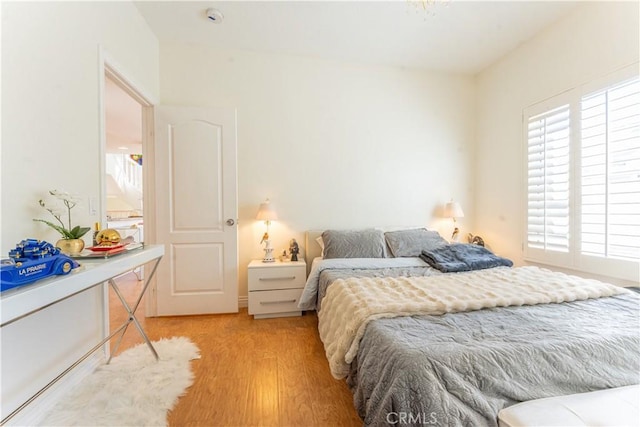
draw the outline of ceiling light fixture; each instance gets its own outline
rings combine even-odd
[[[207,19],[208,18],[211,22],[216,23],[220,23],[223,21],[224,17],[222,13],[217,9],[213,8],[210,8],[206,10]]]

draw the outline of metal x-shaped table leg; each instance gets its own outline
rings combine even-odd
[[[106,363],[109,364],[113,356],[117,351],[121,343],[122,339],[128,328],[129,324],[133,323],[154,356],[156,360],[159,360],[159,356],[135,315],[135,313],[155,273],[160,261],[160,258],[156,260],[151,272],[146,279],[145,283],[133,307],[130,307],[114,280],[110,278],[109,283],[117,295],[128,314],[128,320],[121,326],[122,330],[114,348],[110,353],[109,358]]]

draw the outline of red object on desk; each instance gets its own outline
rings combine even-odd
[[[114,253],[122,251],[126,245],[122,244],[118,244],[120,245],[108,246],[97,246],[89,247],[88,249],[94,252],[101,252]]]

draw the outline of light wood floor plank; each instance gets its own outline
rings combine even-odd
[[[309,383],[304,367],[306,357],[301,350],[304,344],[300,342],[301,331],[286,334],[285,338],[289,348],[297,349],[293,351],[284,350],[278,358],[279,402],[280,419],[282,425],[303,426],[313,426],[318,425],[313,413],[312,402],[314,397],[313,392],[313,385]]]
[[[345,382],[331,378],[323,347],[317,332],[317,318],[314,312],[298,317],[255,320],[243,309],[237,314],[151,318],[143,318],[144,308],[141,304],[137,312],[139,318],[151,340],[181,336],[190,338],[200,348],[201,358],[193,361],[191,365],[195,376],[194,383],[169,414],[169,426],[362,426],[354,408],[351,394]],[[133,301],[142,286],[132,274],[119,279],[118,283],[128,301]],[[110,309],[113,329],[126,320],[126,315],[114,293],[110,291]],[[119,353],[143,341],[132,326],[124,337]]]
[[[279,426],[277,359],[276,357],[264,357],[256,356],[250,362],[250,373],[246,403],[242,425],[251,426]]]

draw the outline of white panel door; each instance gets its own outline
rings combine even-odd
[[[237,196],[236,123],[235,110],[164,106],[156,106],[155,111],[155,163],[157,242],[165,245],[165,257],[158,268],[157,279],[157,315],[179,315],[238,312],[237,261]]]

